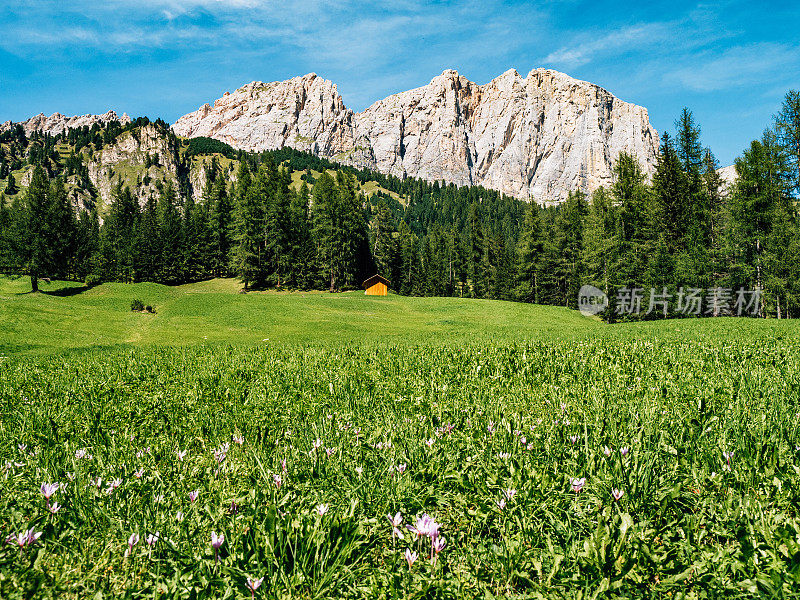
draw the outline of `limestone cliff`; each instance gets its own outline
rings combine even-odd
[[[41,113],[25,121],[20,123],[28,136],[34,132],[44,132],[55,136],[65,130],[87,126],[91,128],[94,124],[103,125],[111,121],[119,121],[124,125],[131,122],[127,114],[123,114],[121,118],[113,111],[109,111],[102,115],[88,115],[68,117],[59,113],[55,113],[48,117]],[[0,130],[5,130],[16,124],[8,121],[0,125]]]
[[[345,106],[334,84],[313,74],[273,83],[253,82],[179,119],[172,127],[178,135],[213,137],[243,150],[260,151],[289,146],[344,163],[402,177],[410,176],[462,185],[482,185],[517,197],[545,202],[563,200],[571,189],[589,192],[611,183],[613,162],[623,150],[636,156],[648,174],[654,170],[659,140],[644,108],[621,101],[602,88],[548,69],[535,69],[525,79],[512,69],[484,85],[475,84],[451,69],[422,87],[390,96],[356,114]]]

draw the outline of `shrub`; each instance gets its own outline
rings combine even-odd
[[[149,305],[146,305],[144,308],[145,312],[152,313],[150,314],[155,314],[155,308]]]
[[[86,276],[85,281],[85,287],[93,287],[102,283],[102,279],[100,275],[93,273],[91,273]]]
[[[131,303],[131,311],[135,311],[140,312],[144,310],[144,305],[142,301],[138,299],[134,299]]]

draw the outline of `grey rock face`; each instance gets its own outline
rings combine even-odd
[[[612,182],[613,161],[623,151],[635,156],[649,175],[654,170],[658,149],[658,137],[644,108],[621,101],[602,88],[548,69],[535,69],[524,79],[513,69],[482,86],[474,83],[451,70],[433,79],[428,85],[387,97],[358,114],[345,107],[335,85],[313,73],[281,82],[251,83],[179,119],[173,126],[176,134],[187,137],[210,136],[247,151],[269,150],[289,146],[343,163],[401,177],[410,176],[460,185],[481,185],[520,198],[546,202],[562,201],[572,189],[590,192]]]

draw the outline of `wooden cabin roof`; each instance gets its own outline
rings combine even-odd
[[[388,287],[389,287],[389,281],[385,278],[377,274],[370,277],[363,282],[362,286],[366,289],[378,283],[382,283]]]

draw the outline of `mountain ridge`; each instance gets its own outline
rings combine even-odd
[[[543,202],[563,200],[572,189],[589,193],[612,182],[613,162],[622,150],[634,154],[649,175],[655,168],[659,139],[645,108],[620,100],[601,87],[550,69],[532,69],[524,80],[514,68],[480,86],[449,68],[425,85],[378,100],[359,113],[346,107],[335,83],[312,73],[277,82],[251,82],[176,120],[172,129],[182,137],[211,137],[247,151],[271,150],[287,146],[346,164],[401,177],[410,176],[460,185],[480,185],[520,198]]]

